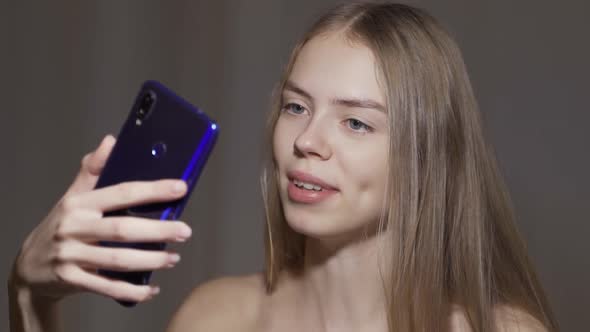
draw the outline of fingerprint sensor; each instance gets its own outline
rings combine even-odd
[[[151,155],[156,158],[160,158],[164,156],[166,154],[167,148],[165,143],[161,142],[156,142],[152,147],[151,151]]]

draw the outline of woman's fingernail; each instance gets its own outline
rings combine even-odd
[[[99,145],[100,146],[102,145],[109,140],[113,140],[114,139],[113,135],[109,134],[108,134],[104,136]]]
[[[108,135],[104,136],[103,138],[97,146],[97,149],[103,145],[107,139]]]
[[[175,264],[179,262],[180,260],[180,255],[178,254],[171,254],[169,257],[169,262]]]
[[[178,181],[174,184],[173,189],[173,191],[176,193],[180,193],[185,191],[187,187],[185,182],[183,181]]]
[[[150,293],[152,296],[156,295],[160,293],[160,288],[157,286],[153,287],[152,286]]]
[[[179,237],[184,240],[190,237],[192,233],[192,231],[190,227],[186,225],[182,225],[182,226],[179,232]]]

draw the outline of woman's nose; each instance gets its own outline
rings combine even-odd
[[[324,129],[321,123],[311,120],[308,124],[296,139],[294,145],[295,153],[302,156],[309,157],[316,157],[325,160],[330,158],[331,154],[331,150],[327,138],[328,133],[325,127]]]

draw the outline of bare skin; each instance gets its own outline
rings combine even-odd
[[[290,332],[307,331],[332,331],[322,327],[317,314],[312,311],[316,308],[309,308],[302,305],[301,282],[294,276],[287,274],[282,275],[283,280],[274,294],[267,294],[261,273],[247,276],[221,278],[208,282],[195,288],[172,318],[167,331],[168,332],[219,331],[269,332],[274,331]],[[499,328],[499,332],[548,332],[534,317],[515,308],[501,307],[496,310],[495,315]],[[473,332],[469,325],[465,314],[460,307],[455,307],[449,318],[449,332]],[[354,331],[387,331],[386,327],[369,326]]]

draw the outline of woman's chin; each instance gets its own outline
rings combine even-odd
[[[318,217],[306,218],[300,216],[294,217],[286,216],[287,223],[295,232],[312,239],[330,241],[337,239],[356,237],[356,235],[363,233],[362,229],[362,225],[345,225],[339,220]]]

